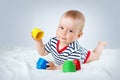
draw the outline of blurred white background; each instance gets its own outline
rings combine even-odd
[[[119,42],[120,40],[120,15],[120,1],[118,0],[72,0],[0,0],[0,46],[3,47],[22,46],[36,47],[35,46],[33,39],[31,37],[31,32],[33,28],[37,27],[42,29],[45,33],[44,37],[43,39],[45,43],[52,37],[55,36],[56,30],[57,25],[62,14],[68,10],[74,9],[76,10],[80,10],[85,16],[86,20],[86,24],[84,29],[84,33],[82,37],[79,40],[79,41],[83,47],[84,46],[87,48],[91,48],[89,49],[96,47],[98,41],[103,40],[108,42],[107,48],[111,48],[113,49],[120,48]]]

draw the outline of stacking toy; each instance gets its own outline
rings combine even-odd
[[[44,32],[42,30],[38,28],[34,28],[32,31],[32,34],[33,38],[38,40],[42,39],[42,38],[44,34]]]
[[[76,59],[74,60],[73,61],[73,62],[76,66],[76,70],[80,70],[81,68],[80,61]]]
[[[73,61],[68,60],[64,62],[63,65],[63,72],[76,72],[76,67],[74,63],[73,62]]]
[[[46,69],[47,67],[47,63],[49,63],[49,62],[42,58],[39,58],[39,59],[37,63],[37,67],[36,65],[37,69]]]

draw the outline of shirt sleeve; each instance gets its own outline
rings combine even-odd
[[[55,51],[56,48],[54,47],[56,47],[57,39],[56,37],[52,37],[45,45],[45,50],[49,53],[53,53],[51,52]]]
[[[68,60],[72,60],[76,59],[80,60],[81,63],[86,63],[87,60],[90,55],[90,51],[89,51],[86,49],[81,47],[81,48],[75,51],[70,54],[69,53]]]
[[[51,38],[45,45],[45,49],[49,54],[51,51],[50,45],[51,43]]]
[[[89,51],[88,50],[87,55],[83,63],[86,63],[89,57],[91,52]]]

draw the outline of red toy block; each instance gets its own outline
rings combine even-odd
[[[73,61],[73,62],[76,66],[76,70],[80,70],[81,68],[80,61],[76,59],[74,60]]]

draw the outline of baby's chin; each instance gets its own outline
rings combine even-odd
[[[65,39],[61,39],[61,37],[57,36],[56,36],[58,40],[61,40],[59,41],[65,44],[69,44],[73,42],[70,42]]]
[[[63,40],[59,39],[61,43],[68,45],[70,44],[67,40]]]

